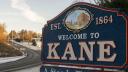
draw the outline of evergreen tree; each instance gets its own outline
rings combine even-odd
[[[122,12],[123,12],[127,13],[128,11],[128,0],[95,0],[96,3],[101,6],[109,8],[115,8]]]

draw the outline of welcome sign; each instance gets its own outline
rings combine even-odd
[[[98,68],[113,68],[118,69],[127,68],[128,61],[127,60],[128,56],[127,50],[128,52],[127,45],[127,20],[124,15],[115,10],[111,10],[103,8],[93,5],[85,3],[77,3],[75,4],[74,4],[69,7],[56,17],[48,22],[46,26],[43,28],[42,53],[41,60],[42,58],[42,63],[41,72],[48,72],[52,71],[57,72],[68,72],[80,70],[82,71],[88,69],[87,67],[93,67],[98,70]]]

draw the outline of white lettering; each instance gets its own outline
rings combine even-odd
[[[89,49],[86,43],[87,42],[79,42],[80,48],[80,56],[79,60],[85,60],[85,58],[83,56],[84,51],[83,53],[84,50],[85,52],[86,53],[88,58],[89,58],[90,61],[93,61],[93,47],[95,43],[96,42],[89,42],[90,47],[90,51]]]
[[[63,60],[67,60],[67,56],[65,55],[70,55],[69,60],[77,60],[77,58],[75,56],[73,48],[71,43],[69,42],[68,42],[63,56],[62,58]]]
[[[70,40],[83,39],[87,39],[87,33],[82,33],[84,34],[76,34],[64,35],[58,35],[58,39],[61,40]]]
[[[110,47],[113,48],[115,48],[116,47],[113,41],[101,41],[97,42],[99,44],[100,50],[100,54],[98,60],[99,61],[105,61],[110,62],[114,62],[117,54],[114,53],[113,56],[112,56],[109,58],[105,58],[105,54],[109,55],[110,57]]]
[[[46,58],[51,59],[60,59],[60,58],[57,53],[56,50],[57,46],[61,45],[58,43],[50,43],[48,44],[49,48],[48,57]]]
[[[110,62],[114,62],[116,58],[117,54],[112,51],[111,50],[115,48],[116,48],[114,41],[92,41],[88,42],[78,42],[79,47],[78,50],[79,51],[74,51],[75,46],[74,48],[71,42],[68,42],[65,48],[64,46],[64,49],[66,50],[60,50],[59,47],[60,43],[48,43],[48,48],[49,46],[48,50],[49,48],[47,59],[51,59],[66,60],[76,60],[83,61],[88,59],[90,61],[94,61],[94,59],[96,59],[96,61]],[[96,54],[98,55],[97,58],[97,60],[96,57],[94,58],[94,52],[93,52],[95,48],[95,45],[97,49],[99,46],[99,48]],[[58,55],[59,52],[61,52],[61,55]],[[75,55],[76,54],[78,55]]]

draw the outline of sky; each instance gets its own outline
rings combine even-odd
[[[18,32],[23,29],[27,30],[31,30],[35,32],[41,33],[43,27],[47,22],[49,20],[53,18],[63,11],[64,10],[69,6],[75,2],[73,1],[81,1],[91,3],[89,2],[93,3],[93,0],[0,0],[0,23],[5,23],[6,29],[8,33],[12,30],[16,30],[14,31]]]

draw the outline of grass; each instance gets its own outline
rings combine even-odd
[[[14,49],[13,47],[8,45],[9,44],[4,43],[0,43],[0,57],[8,57],[17,56],[21,56],[23,54],[18,50]]]

